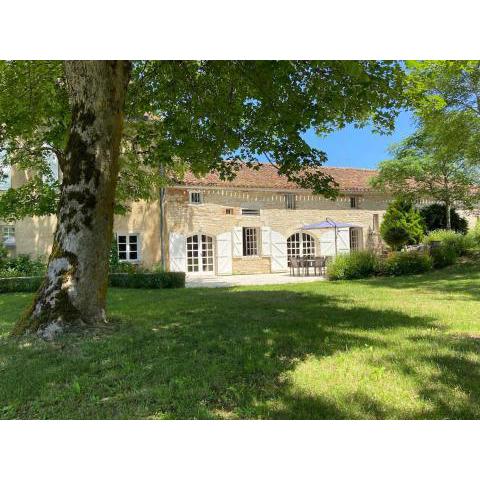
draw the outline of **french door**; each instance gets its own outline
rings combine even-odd
[[[213,239],[210,236],[197,234],[187,237],[187,272],[192,273],[214,273]]]

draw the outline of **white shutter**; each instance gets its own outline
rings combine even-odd
[[[349,253],[350,251],[350,229],[347,227],[337,228],[337,250],[338,254],[342,254]]]
[[[331,228],[332,229],[325,229],[320,235],[320,255],[325,256],[335,256],[335,229]]]
[[[186,239],[184,235],[176,233],[170,233],[169,240],[170,271],[182,272],[186,272]]]
[[[285,237],[279,233],[272,230],[271,233],[271,272],[284,272],[288,270],[287,255],[287,241]]]
[[[226,232],[216,236],[217,244],[217,275],[232,275],[232,232]]]
[[[234,227],[232,232],[233,240],[233,256],[236,257],[242,257],[243,255],[243,248],[242,227]]]
[[[271,228],[269,227],[261,227],[261,237],[262,249],[261,247],[262,256],[270,256],[271,254]]]

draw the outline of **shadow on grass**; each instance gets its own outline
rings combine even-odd
[[[480,264],[472,262],[459,264],[453,266],[420,275],[403,276],[392,278],[379,278],[364,280],[360,282],[372,287],[391,288],[403,290],[415,290],[420,288],[425,291],[443,294],[453,294],[467,299],[480,300]]]
[[[395,348],[399,335],[406,338],[410,348],[415,342],[412,331],[429,331],[436,324],[433,318],[413,316],[390,310],[379,311],[346,303],[341,298],[278,288],[270,291],[203,290],[155,291],[114,290],[110,294],[110,311],[120,322],[113,334],[80,338],[62,338],[52,344],[26,339],[19,341],[3,340],[0,346],[0,417],[8,418],[383,418],[390,416],[402,417],[403,412],[357,392],[352,392],[346,402],[339,404],[320,395],[306,395],[293,389],[287,374],[307,358],[324,359],[339,354],[364,350],[366,346],[375,350]],[[472,354],[476,343],[448,344],[449,359],[428,357],[429,347],[425,345],[423,362],[443,362],[442,373],[434,382],[439,391],[428,393],[428,385],[418,386],[434,405],[432,416],[471,418],[477,414],[479,401],[479,379],[469,380],[473,366],[454,356],[459,347]],[[470,406],[442,403],[450,388],[459,387],[468,390]],[[267,407],[272,401],[279,405],[274,411]],[[437,345],[439,350],[445,349],[447,345]],[[338,383],[346,381],[339,376]]]

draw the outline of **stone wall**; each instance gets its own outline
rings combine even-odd
[[[267,226],[287,237],[299,231],[303,225],[322,221],[328,217],[336,221],[348,222],[362,227],[363,239],[362,243],[365,247],[369,245],[369,235],[373,228],[373,216],[378,214],[378,225],[380,225],[387,206],[387,197],[380,195],[359,195],[359,208],[350,208],[349,196],[341,197],[335,201],[304,193],[298,193],[296,197],[296,210],[286,210],[284,194],[274,192],[219,189],[199,189],[202,195],[202,203],[198,205],[189,205],[188,189],[172,188],[167,192],[166,215],[168,231],[178,232],[187,236],[198,233],[214,236],[231,230],[235,227],[258,227]],[[260,216],[246,216],[241,213],[242,208],[260,209]],[[321,254],[318,232],[313,230],[308,232],[314,236],[316,243],[316,253]],[[227,209],[232,209],[234,214],[227,214]]]
[[[235,258],[235,256],[232,260],[232,268],[233,274],[258,274],[271,273],[271,259],[268,257],[255,257]]]

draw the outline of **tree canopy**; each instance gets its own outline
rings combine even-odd
[[[406,62],[408,69],[408,75],[406,83],[406,93],[410,104],[418,118],[429,128],[436,131],[437,144],[447,151],[453,151],[460,155],[467,161],[473,164],[480,164],[480,60],[458,61],[444,60],[442,61],[414,61]]]
[[[407,198],[411,201],[422,199],[436,200],[450,206],[455,204],[467,209],[471,209],[478,200],[478,188],[480,184],[480,170],[478,166],[470,164],[461,151],[445,147],[439,131],[433,124],[429,123],[422,126],[414,133],[398,144],[394,145],[390,149],[393,159],[380,162],[378,176],[373,179],[372,183],[375,187],[391,193],[397,197]]]
[[[302,136],[311,128],[321,135],[351,123],[361,126],[371,121],[374,129],[384,132],[393,128],[395,116],[402,104],[402,84],[405,75],[398,62],[359,61],[133,61],[125,109],[125,124],[121,151],[119,180],[116,196],[117,212],[125,211],[130,201],[153,198],[156,187],[181,176],[187,168],[197,174],[216,171],[224,178],[232,178],[242,163],[254,168],[261,159],[270,161],[277,166],[279,172],[301,186],[330,197],[336,196],[336,186],[332,178],[316,170],[326,161],[326,154],[308,145]],[[28,182],[21,188],[13,190],[0,198],[0,217],[14,219],[33,214],[39,215],[55,213],[59,184],[49,179],[48,160],[54,155],[61,163],[65,149],[71,116],[63,62],[53,61],[2,61],[0,65],[0,149],[4,150],[3,164],[29,171]]]

